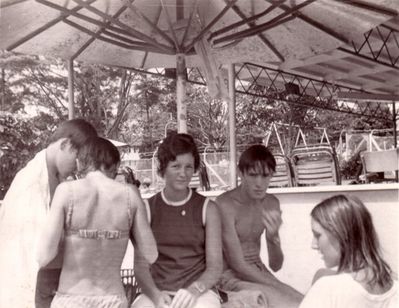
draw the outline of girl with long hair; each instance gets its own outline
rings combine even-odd
[[[398,288],[397,283],[392,276],[392,271],[380,252],[379,243],[370,213],[362,202],[355,197],[344,195],[336,195],[321,202],[311,211],[311,222],[313,235],[312,248],[319,250],[328,269],[337,268],[335,272],[330,271],[329,275],[319,278],[310,289],[299,308],[321,307],[326,308],[363,307],[382,307],[386,308],[397,307],[398,297]]]

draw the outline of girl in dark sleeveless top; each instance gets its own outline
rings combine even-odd
[[[154,265],[149,265],[140,254],[135,254],[135,275],[143,293],[135,301],[131,307],[135,308],[146,307],[216,308],[220,307],[220,301],[213,289],[222,271],[221,225],[217,209],[213,202],[189,188],[189,184],[193,173],[197,171],[200,161],[197,148],[192,137],[186,134],[173,134],[164,139],[158,150],[159,174],[165,179],[165,186],[163,190],[146,201],[147,216],[156,240],[159,256]]]

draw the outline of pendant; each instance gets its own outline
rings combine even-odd
[[[182,216],[185,216],[186,215],[186,211],[184,210],[182,210],[181,213]]]

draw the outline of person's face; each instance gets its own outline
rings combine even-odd
[[[326,266],[326,267],[330,268],[334,267],[338,265],[340,260],[341,252],[340,246],[338,240],[327,230],[322,227],[317,221],[312,218],[311,221],[311,225],[313,236],[312,244],[312,248],[318,250],[321,254]]]
[[[264,198],[272,176],[272,171],[266,166],[263,171],[259,168],[254,169],[250,169],[245,172],[244,173],[240,172],[241,182],[242,186],[246,191],[251,199],[259,200]]]
[[[56,165],[59,176],[64,179],[73,174],[73,173],[76,169],[76,160],[78,151],[74,148],[68,140],[66,140],[61,143],[58,153],[56,161]]]
[[[178,155],[174,161],[170,161],[167,166],[164,173],[164,178],[166,187],[177,191],[186,190],[190,182],[194,172],[194,156],[190,153],[186,153],[184,154]]]

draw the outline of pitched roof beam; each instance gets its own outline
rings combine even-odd
[[[75,59],[87,48],[94,42],[96,38],[102,34],[102,33],[106,34],[109,32],[103,27],[101,27],[96,33],[80,47],[78,51],[73,54],[69,60],[73,61]],[[116,18],[126,10],[126,6],[122,6],[113,16],[115,18]],[[124,36],[119,39],[123,41]]]
[[[109,36],[116,38],[117,40],[106,37],[101,34],[109,34],[109,32],[105,31],[98,30],[96,33],[78,24],[68,20],[65,20],[64,22],[77,29],[93,37],[87,42],[83,45],[87,47],[88,42],[92,43],[93,39],[97,39],[126,49],[133,50],[137,50],[146,51],[150,50],[154,52],[160,52],[160,50],[151,45],[141,41],[134,41],[128,38],[113,34]],[[83,50],[79,49],[79,51],[71,58],[76,58]],[[174,54],[173,52],[169,54]]]
[[[170,45],[173,45],[174,43],[173,39],[171,38],[162,30],[146,16],[137,8],[133,5],[131,0],[125,0],[124,2],[127,7],[134,13],[141,18],[150,26],[153,31],[157,33],[168,42],[169,42]],[[161,9],[161,7],[158,8]]]
[[[261,40],[280,60],[282,62],[285,60],[283,56],[282,55],[272,43],[261,33],[259,33],[258,36]],[[245,15],[237,6],[233,6],[233,10],[236,12],[239,17],[245,21],[248,19]],[[247,25],[251,28],[252,28],[256,27],[256,23],[254,22],[247,22]]]
[[[229,1],[223,9],[209,24],[205,26],[197,36],[187,45],[184,49],[186,53],[190,51],[197,42],[211,29],[213,25],[217,23],[227,12],[231,7],[235,4],[236,0],[232,1]]]
[[[29,40],[43,32],[59,22],[64,20],[70,15],[63,12],[62,12],[60,16],[50,21],[45,24],[22,38],[10,45],[5,48],[7,51],[11,51]],[[82,9],[83,7],[79,5],[70,10],[73,12],[76,12]],[[97,1],[95,0],[90,0],[90,3]],[[35,1],[39,2],[41,1],[37,0]]]
[[[388,9],[390,8],[380,6],[369,2],[365,2],[360,0],[350,0],[345,2],[345,4],[353,6],[371,11],[375,12],[379,14],[385,15],[393,17],[398,15],[398,13],[394,10]],[[343,1],[341,0],[340,0],[338,1]]]
[[[298,5],[291,8],[288,7],[285,11],[269,21],[249,29],[244,30],[236,33],[219,38],[213,38],[213,44],[217,45],[218,44],[236,40],[241,39],[252,36],[275,27],[288,21],[296,18],[299,13],[299,10],[317,0],[307,0],[302,3]],[[283,5],[278,6],[282,7]]]
[[[212,32],[209,38],[210,39],[212,39],[217,36],[224,33],[234,30],[234,29],[246,24],[249,22],[253,22],[263,16],[265,16],[271,12],[281,4],[288,0],[281,0],[279,1],[274,1],[271,6],[266,9],[260,13],[252,16],[244,20],[239,21],[222,28],[218,30]]]
[[[123,23],[117,19],[113,18],[107,14],[93,7],[88,3],[82,0],[72,0],[75,2],[83,6],[88,10],[98,16],[111,23],[116,25],[122,29],[126,30],[129,34],[150,44],[166,52],[170,52],[174,48],[171,46],[162,44],[156,41],[152,38],[141,32],[136,30],[133,28]],[[93,21],[94,19],[89,18]],[[45,1],[41,0],[39,1]]]
[[[296,12],[296,17],[310,25],[323,32],[331,36],[339,41],[344,43],[346,44],[350,43],[348,39],[336,32],[332,29],[327,27],[321,23],[310,18],[303,14],[299,12]],[[289,6],[283,5],[281,5],[278,7],[287,12],[291,9]]]
[[[131,28],[123,24],[125,29],[113,26],[106,23],[87,16],[65,8],[49,1],[45,0],[36,0],[36,1],[55,9],[88,22],[98,26],[106,28],[111,31],[112,31],[128,36],[135,38],[142,39],[134,33],[138,31],[130,31]],[[173,51],[173,48],[158,43],[152,40],[149,44],[159,48],[159,49],[166,53],[169,53]],[[87,2],[83,2],[86,6],[90,4],[93,0]],[[106,16],[111,17],[105,14]]]

